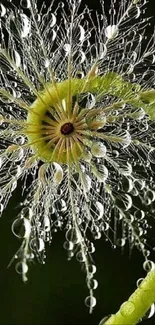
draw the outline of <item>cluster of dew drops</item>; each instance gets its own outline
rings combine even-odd
[[[31,208],[24,207],[21,212],[20,218],[15,219],[12,224],[12,231],[15,236],[20,239],[25,238],[30,231],[29,226],[30,228],[29,222],[25,215],[31,214]],[[64,249],[68,251],[68,260],[70,260],[74,254],[72,250],[77,243],[76,233],[74,237],[74,229],[68,229],[66,233],[66,240],[63,245]],[[46,256],[44,251],[45,247],[44,241],[40,238],[37,240],[32,238],[30,245],[31,251],[29,259],[33,261],[34,257],[33,253],[39,252],[39,254],[43,253],[41,257],[42,263],[45,263],[44,260]],[[89,276],[89,282],[87,278],[87,285],[90,291],[94,290],[98,287],[98,283],[94,276],[96,272],[96,266],[91,263],[88,270]],[[16,262],[15,268],[17,273],[23,276],[24,281],[27,281],[27,277],[28,267],[27,263],[23,261]],[[27,17],[25,14],[21,15],[22,22],[22,26],[21,37],[25,37],[29,34],[31,26]],[[86,306],[91,310],[96,304],[96,299],[93,295],[86,297],[85,302]],[[20,98],[20,92],[14,89],[18,87],[15,81],[11,90],[11,86],[8,86],[8,89],[13,96]],[[15,163],[19,163],[23,156],[23,150],[20,148],[16,154],[16,157],[12,157],[14,162]],[[12,54],[17,67],[20,67],[21,60],[20,56],[16,50],[14,50],[13,54]],[[1,2],[0,7],[0,17],[4,18],[7,14],[7,9]],[[7,108],[11,111],[10,119],[13,113],[12,110],[11,101],[5,98],[1,98],[2,102],[8,105]],[[30,0],[21,0],[20,5],[24,8],[30,8],[31,4]],[[53,232],[57,232],[57,230],[61,228],[61,221],[57,219],[54,224]],[[90,254],[95,253],[95,247],[93,243],[89,241],[88,245],[88,250]],[[20,145],[24,144],[25,138],[19,135],[16,140],[13,141]],[[79,250],[76,254],[76,258],[80,263],[83,262],[83,256]],[[66,208],[65,201],[61,200],[60,205],[60,212],[65,212]],[[19,259],[21,247],[10,262],[10,265],[14,259]],[[13,192],[17,185],[15,180],[9,192]],[[2,213],[5,207],[1,202],[0,207],[0,212]],[[3,123],[3,130],[5,127],[5,123]],[[5,113],[5,117],[9,118],[9,113],[6,117]],[[18,119],[20,113],[18,110]],[[49,241],[52,239],[48,238],[46,239]],[[13,0],[9,0],[10,4]],[[33,176],[33,172],[31,172],[31,176]],[[27,203],[25,199],[24,204]],[[18,171],[14,171],[15,174]],[[17,166],[20,168],[20,165]],[[21,206],[23,205],[21,202]],[[63,3],[60,4],[63,5]],[[100,239],[100,233],[99,236]]]
[[[66,233],[66,240],[64,243],[64,247],[69,253],[69,260],[74,253],[72,251],[76,243],[77,237],[74,238],[73,230],[68,229]],[[90,290],[94,290],[97,288],[98,284],[97,280],[93,278],[96,271],[96,266],[93,264],[89,264],[89,275],[93,275],[87,285]],[[148,189],[145,193],[144,198],[146,206],[150,206],[155,200],[155,191]],[[136,187],[136,181],[134,189],[129,181],[128,188],[128,192],[130,192],[130,186],[132,189],[132,195],[137,196],[141,190],[145,187],[145,183],[138,181]],[[146,213],[142,210],[136,210],[133,217],[130,215],[133,219],[134,217],[144,223],[143,226],[148,226],[145,216]],[[19,229],[19,222],[26,222],[24,218],[18,219],[13,222],[12,229],[13,232],[16,236],[21,238],[25,236],[25,232],[24,235],[18,233],[17,228]],[[28,270],[28,266],[20,262],[16,263],[16,271],[21,274],[22,273],[26,274]],[[86,306],[93,308],[96,304],[96,299],[92,296],[87,296],[85,301]],[[44,244],[43,240],[39,239],[38,248],[34,247],[37,244],[32,242],[31,243],[32,252],[37,250],[40,251],[44,250]],[[149,271],[153,269],[154,263],[150,260],[146,259],[143,265],[145,271]],[[113,245],[114,249],[117,246],[124,247],[126,243],[125,238],[121,237],[116,239],[115,244],[117,245]],[[23,28],[23,36],[29,33],[30,24],[25,19],[26,16],[23,16],[24,21]],[[149,160],[151,164],[155,165],[155,151],[151,151],[149,155]],[[29,8],[31,4],[29,0],[21,0],[20,4],[24,8]],[[4,17],[7,11],[4,5],[0,3],[0,17]],[[145,317],[148,318],[152,317],[155,311],[154,303],[148,312]],[[95,248],[93,243],[89,241],[88,245],[88,249],[91,254],[95,252]],[[102,214],[102,206],[94,203],[95,208],[98,210],[99,215]],[[18,67],[20,62],[20,58],[17,52],[15,54],[15,60]],[[76,257],[79,262],[82,262],[82,258],[81,252],[77,252]],[[129,209],[131,205],[129,201],[124,202],[126,212]],[[61,211],[65,211],[66,207],[64,202],[62,201]],[[57,221],[57,224],[55,224],[55,229],[57,232],[57,228],[60,228],[60,221]],[[139,238],[144,232],[139,226]],[[138,287],[143,279],[141,278],[136,282]],[[100,322],[103,324],[109,317],[108,316]],[[0,212],[4,211],[2,203],[0,206]],[[100,239],[101,234],[98,232],[96,239]],[[119,151],[115,150],[116,157],[119,156]],[[29,225],[24,224],[24,228],[28,230]],[[20,143],[24,142],[24,138],[20,138]],[[150,254],[149,249],[148,252],[144,252],[146,256]],[[144,131],[144,123],[140,126]],[[123,216],[120,213],[120,222]],[[147,122],[145,122],[145,127],[147,127]],[[122,179],[120,177],[120,183],[122,183]],[[133,163],[134,166],[134,160]],[[129,221],[132,222],[132,220]]]

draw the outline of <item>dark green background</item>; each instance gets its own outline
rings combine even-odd
[[[1,263],[0,290],[1,294],[0,303],[0,324],[20,324],[18,325],[31,324],[70,325],[77,324],[82,325],[86,324],[91,325],[98,325],[99,321],[105,316],[111,313],[115,313],[123,302],[128,299],[129,295],[136,289],[136,282],[138,278],[145,276],[146,272],[143,271],[143,259],[140,253],[134,250],[130,259],[127,251],[122,254],[120,250],[112,250],[109,243],[105,243],[104,239],[96,241],[96,252],[93,256],[97,267],[96,277],[99,283],[99,287],[96,291],[97,305],[92,315],[89,315],[88,309],[84,306],[84,300],[88,293],[85,283],[85,275],[79,264],[74,258],[71,262],[67,261],[67,252],[63,249],[64,233],[53,234],[53,243],[47,250],[47,259],[45,265],[41,265],[36,262],[30,269],[28,282],[24,284],[19,276],[14,269],[14,264],[7,270],[7,266],[13,255],[19,247],[20,242],[14,237],[10,230],[12,222],[16,215],[16,205],[19,201],[20,195],[20,188],[12,198],[9,205],[0,222],[0,236],[1,240],[0,251]],[[147,325],[155,323],[155,316],[151,319],[143,322],[140,324]]]
[[[19,325],[30,324],[73,325],[97,325],[102,318],[107,315],[116,312],[120,306],[136,288],[136,282],[138,278],[146,276],[142,266],[143,259],[140,253],[135,250],[129,260],[128,250],[122,254],[120,250],[112,250],[110,244],[105,242],[104,239],[96,241],[96,252],[93,257],[97,266],[97,270],[96,277],[99,283],[99,287],[96,291],[97,305],[92,315],[89,315],[88,309],[84,306],[84,300],[88,293],[85,282],[85,275],[81,270],[79,263],[74,259],[68,263],[67,259],[67,255],[63,247],[64,237],[63,233],[53,234],[53,243],[47,250],[47,258],[45,266],[36,263],[30,267],[29,280],[26,284],[22,283],[21,277],[15,273],[14,265],[7,269],[8,264],[13,255],[19,247],[20,243],[11,232],[11,225],[17,213],[16,205],[20,202],[20,194],[21,190],[20,186],[13,196],[6,211],[0,221],[0,257],[1,261],[0,274],[0,324],[21,324]],[[150,0],[148,4],[148,15],[155,15],[155,5],[154,0]],[[140,323],[143,325],[155,324],[155,316],[148,320],[144,320]],[[99,1],[85,1],[91,8],[97,8]],[[6,4],[5,0],[1,2]]]

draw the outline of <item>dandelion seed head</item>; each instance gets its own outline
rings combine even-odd
[[[16,270],[27,281],[29,265],[35,257],[42,263],[46,262],[45,245],[53,242],[53,234],[60,230],[65,232],[64,248],[68,254],[69,261],[74,255],[85,271],[89,294],[85,301],[91,312],[96,304],[94,293],[98,285],[95,278],[96,268],[91,256],[95,251],[94,241],[104,236],[114,248],[119,247],[123,250],[128,242],[130,253],[135,246],[142,253],[147,263],[151,249],[147,247],[146,239],[152,229],[149,222],[154,211],[155,193],[154,170],[155,158],[154,105],[155,100],[154,45],[154,33],[146,45],[145,30],[149,20],[142,15],[147,1],[111,1],[108,10],[104,10],[104,1],[101,2],[101,10],[99,14],[92,13],[80,0],[75,0],[57,3],[53,1],[48,8],[43,4],[39,10],[36,2],[31,0],[22,0],[18,9],[10,3],[9,9],[0,4],[0,31],[1,35],[0,54],[1,69],[0,80],[0,100],[1,104],[0,127],[0,214],[5,209],[13,192],[17,187],[20,178],[23,182],[23,199],[20,205],[20,211],[11,225],[13,234],[21,240],[21,245],[15,256]]]

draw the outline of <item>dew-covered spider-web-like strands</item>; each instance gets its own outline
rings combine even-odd
[[[96,303],[94,292],[98,284],[94,277],[96,269],[91,256],[95,252],[94,239],[100,239],[102,235],[108,240],[113,248],[125,246],[128,241],[130,253],[134,246],[140,249],[147,263],[150,253],[146,240],[151,230],[151,217],[154,211],[155,191],[153,168],[155,161],[154,105],[155,101],[154,85],[155,81],[154,64],[155,60],[154,47],[154,35],[147,41],[145,35],[145,29],[149,22],[144,16],[147,1],[129,0],[111,1],[105,16],[103,0],[100,5],[100,12],[96,14],[92,12],[79,0],[70,0],[57,3],[53,1],[48,8],[44,3],[39,10],[36,2],[31,0],[23,1],[17,9],[11,0],[7,8],[1,4],[0,9],[1,18],[0,23],[1,42],[0,49],[0,98],[1,104],[0,127],[0,212],[2,213],[18,183],[19,178],[23,180],[23,199],[20,212],[12,223],[12,231],[21,241],[21,246],[16,254],[15,267],[17,272],[22,275],[23,281],[27,280],[28,267],[35,257],[43,264],[45,260],[45,243],[52,243],[52,233],[62,229],[65,233],[64,249],[67,251],[69,260],[75,255],[85,271],[89,294],[85,301],[91,312]]]

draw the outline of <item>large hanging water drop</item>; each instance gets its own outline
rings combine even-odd
[[[14,235],[19,238],[27,238],[25,237],[29,236],[31,229],[31,225],[28,219],[24,218],[19,218],[15,220],[12,225],[12,228],[11,228]]]
[[[21,0],[20,4],[21,4],[22,7],[27,9],[31,7],[31,1],[29,0]]]
[[[92,296],[87,296],[85,300],[85,305],[90,308],[91,308],[95,307],[96,303],[96,298]]]
[[[19,15],[21,16],[21,36],[22,38],[26,38],[30,33],[31,29],[31,24],[29,18],[24,14]]]
[[[76,228],[71,228],[67,230],[66,235],[66,240],[70,242],[70,241],[74,243],[75,244],[79,243],[80,239],[77,231]]]

